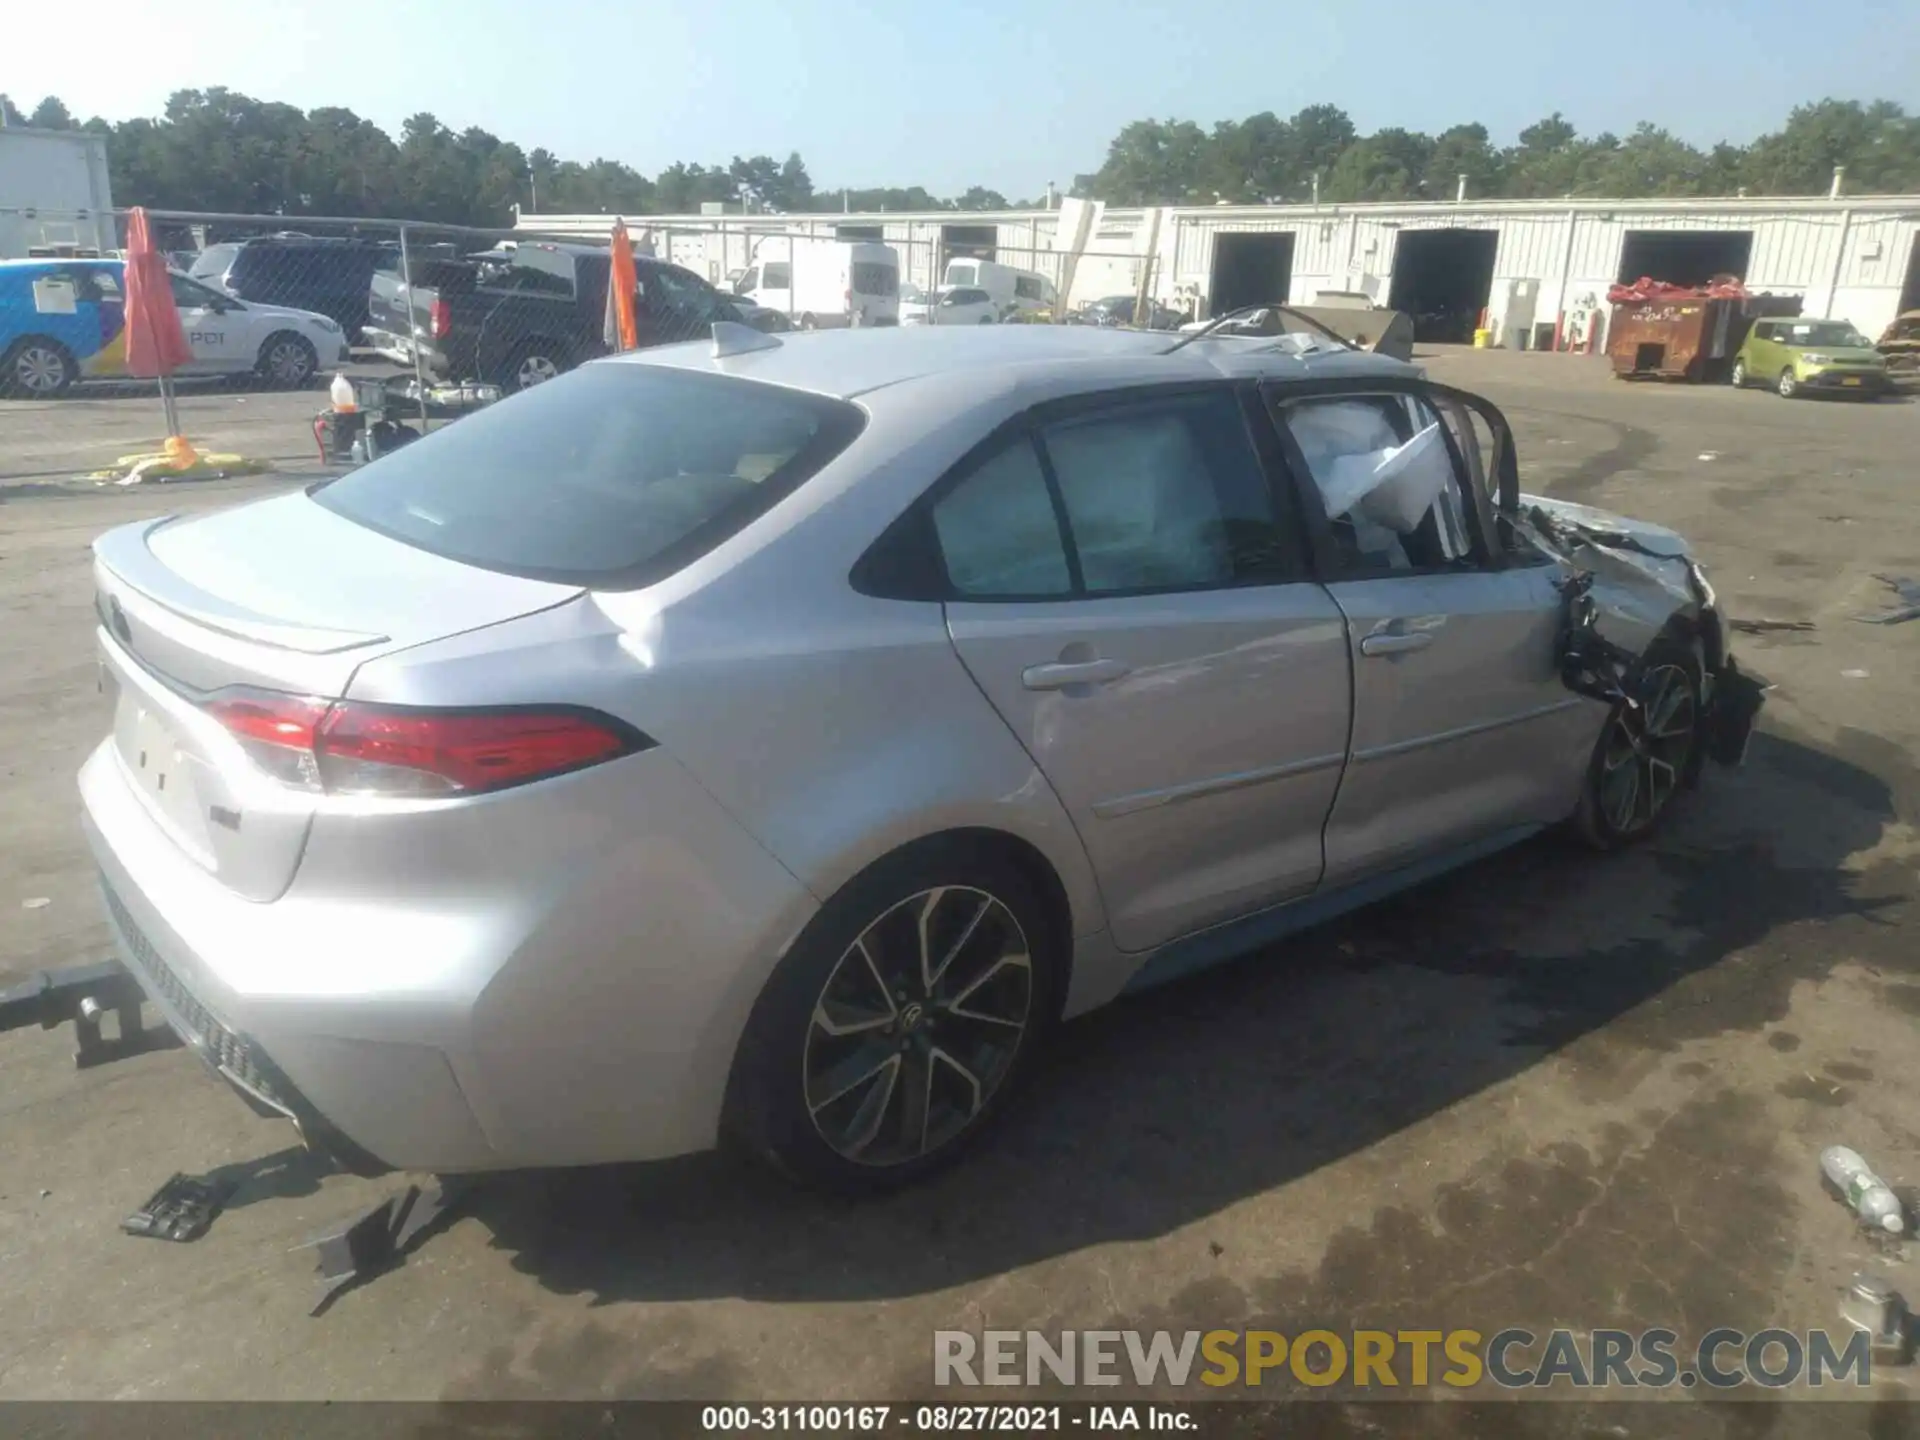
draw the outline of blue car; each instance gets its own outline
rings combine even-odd
[[[126,376],[124,263],[117,259],[30,259],[0,261],[0,394],[51,399],[82,379]],[[350,358],[346,336],[336,321],[315,313],[239,300],[174,272],[168,277],[193,359],[180,373],[190,375],[256,374],[267,383],[293,389],[309,384],[322,367],[343,364]]]

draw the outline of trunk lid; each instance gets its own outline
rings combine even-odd
[[[102,676],[115,693],[114,740],[129,781],[161,828],[222,883],[251,900],[272,901],[290,884],[319,797],[288,786],[262,772],[200,704],[211,692],[239,686],[331,699],[342,697],[359,666],[376,657],[562,604],[583,592],[580,587],[493,573],[402,544],[321,508],[302,492],[203,517],[138,522],[107,533],[94,544]]]

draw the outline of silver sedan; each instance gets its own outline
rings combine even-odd
[[[1601,847],[1650,834],[1708,756],[1737,761],[1759,699],[1731,661],[1710,586],[1674,535],[1520,494],[1513,440],[1497,409],[1399,364],[1318,339],[1185,338],[1084,327],[901,328],[772,337],[721,324],[712,340],[594,363],[307,492],[114,530],[96,542],[100,668],[117,697],[114,727],[80,774],[86,821],[122,961],[175,1029],[231,1084],[353,1170],[475,1171],[671,1157],[731,1140],[809,1181],[846,1188],[904,1182],[949,1159],[1013,1101],[1055,1023],[1568,820]]]

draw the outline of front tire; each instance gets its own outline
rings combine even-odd
[[[257,357],[256,372],[267,384],[279,389],[298,390],[310,384],[318,370],[318,356],[312,344],[297,334],[283,331],[272,334],[263,343]]]
[[[909,847],[868,868],[823,907],[773,973],[742,1037],[729,1087],[726,1128],[730,1140],[800,1181],[844,1194],[885,1190],[917,1181],[954,1160],[998,1118],[1028,1072],[1056,1012],[1064,942],[1028,876],[997,850],[963,839],[940,839]]]
[[[1648,839],[1666,822],[1677,796],[1696,782],[1702,760],[1702,670],[1691,648],[1664,637],[1650,647],[1633,682],[1633,702],[1617,702],[1594,748],[1574,821],[1583,839],[1600,850],[1613,850]]]
[[[78,378],[78,366],[70,352],[59,342],[43,336],[27,336],[15,343],[0,362],[0,393],[33,399],[51,399],[63,394]]]
[[[1798,394],[1799,388],[1797,379],[1791,367],[1782,372],[1778,379],[1776,387],[1778,395],[1784,399],[1794,399]]]

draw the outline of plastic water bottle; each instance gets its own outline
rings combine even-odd
[[[1821,1153],[1820,1164],[1826,1182],[1835,1194],[1852,1208],[1863,1223],[1894,1235],[1904,1235],[1907,1221],[1898,1197],[1872,1170],[1862,1156],[1847,1147],[1833,1146]]]
[[[351,381],[340,372],[336,372],[329,389],[331,407],[335,413],[350,413],[358,410],[356,391]]]

